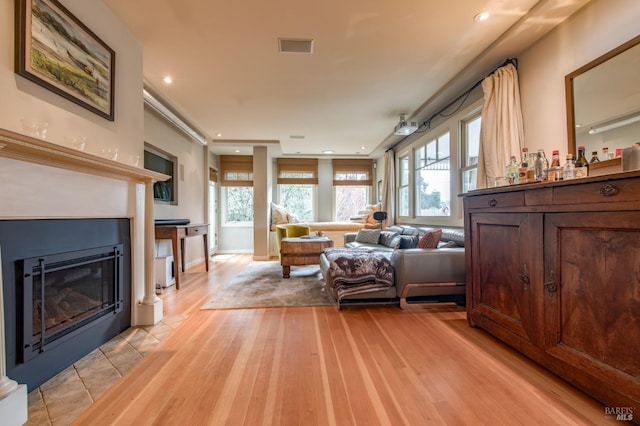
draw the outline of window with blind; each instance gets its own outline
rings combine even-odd
[[[315,208],[316,190],[318,182],[318,159],[280,158],[276,160],[277,170],[278,198],[278,203],[284,207],[298,218],[301,222],[309,222],[315,220]]]
[[[253,156],[244,156],[222,155],[220,156],[221,184],[223,186],[253,186]]]
[[[350,185],[359,186],[371,186],[373,183],[373,161],[370,159],[334,159],[332,164],[333,168],[333,186],[346,186]]]
[[[220,157],[220,184],[222,187],[222,220],[225,225],[250,225],[253,221],[254,208],[253,203],[253,156],[226,156],[224,155]]]
[[[373,161],[369,159],[333,159],[333,170],[334,200],[334,216],[336,221],[347,221],[352,217],[356,216],[359,210],[362,210],[369,202],[371,187],[373,183]]]

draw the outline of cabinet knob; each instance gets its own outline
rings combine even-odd
[[[488,203],[489,207],[493,207],[497,206],[497,201],[496,199],[492,199],[488,201]]]
[[[618,188],[610,184],[606,184],[600,188],[599,192],[601,196],[606,196],[604,197],[616,195],[619,191]]]

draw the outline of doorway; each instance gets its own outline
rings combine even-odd
[[[218,240],[217,224],[218,208],[217,189],[216,182],[212,181],[209,181],[209,216],[208,221],[210,225],[209,252],[211,257],[217,252]]]

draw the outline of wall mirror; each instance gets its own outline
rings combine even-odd
[[[565,81],[568,135],[568,153],[577,153],[577,146],[584,145],[586,150],[588,160],[592,152],[597,152],[600,160],[612,159],[616,154],[616,149],[626,148],[640,141],[640,35],[625,43],[567,75]],[[603,150],[608,149],[609,158],[604,158]]]

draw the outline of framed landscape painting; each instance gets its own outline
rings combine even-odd
[[[110,48],[77,18],[56,0],[16,0],[16,73],[111,121],[114,121],[114,88],[115,52]]]

